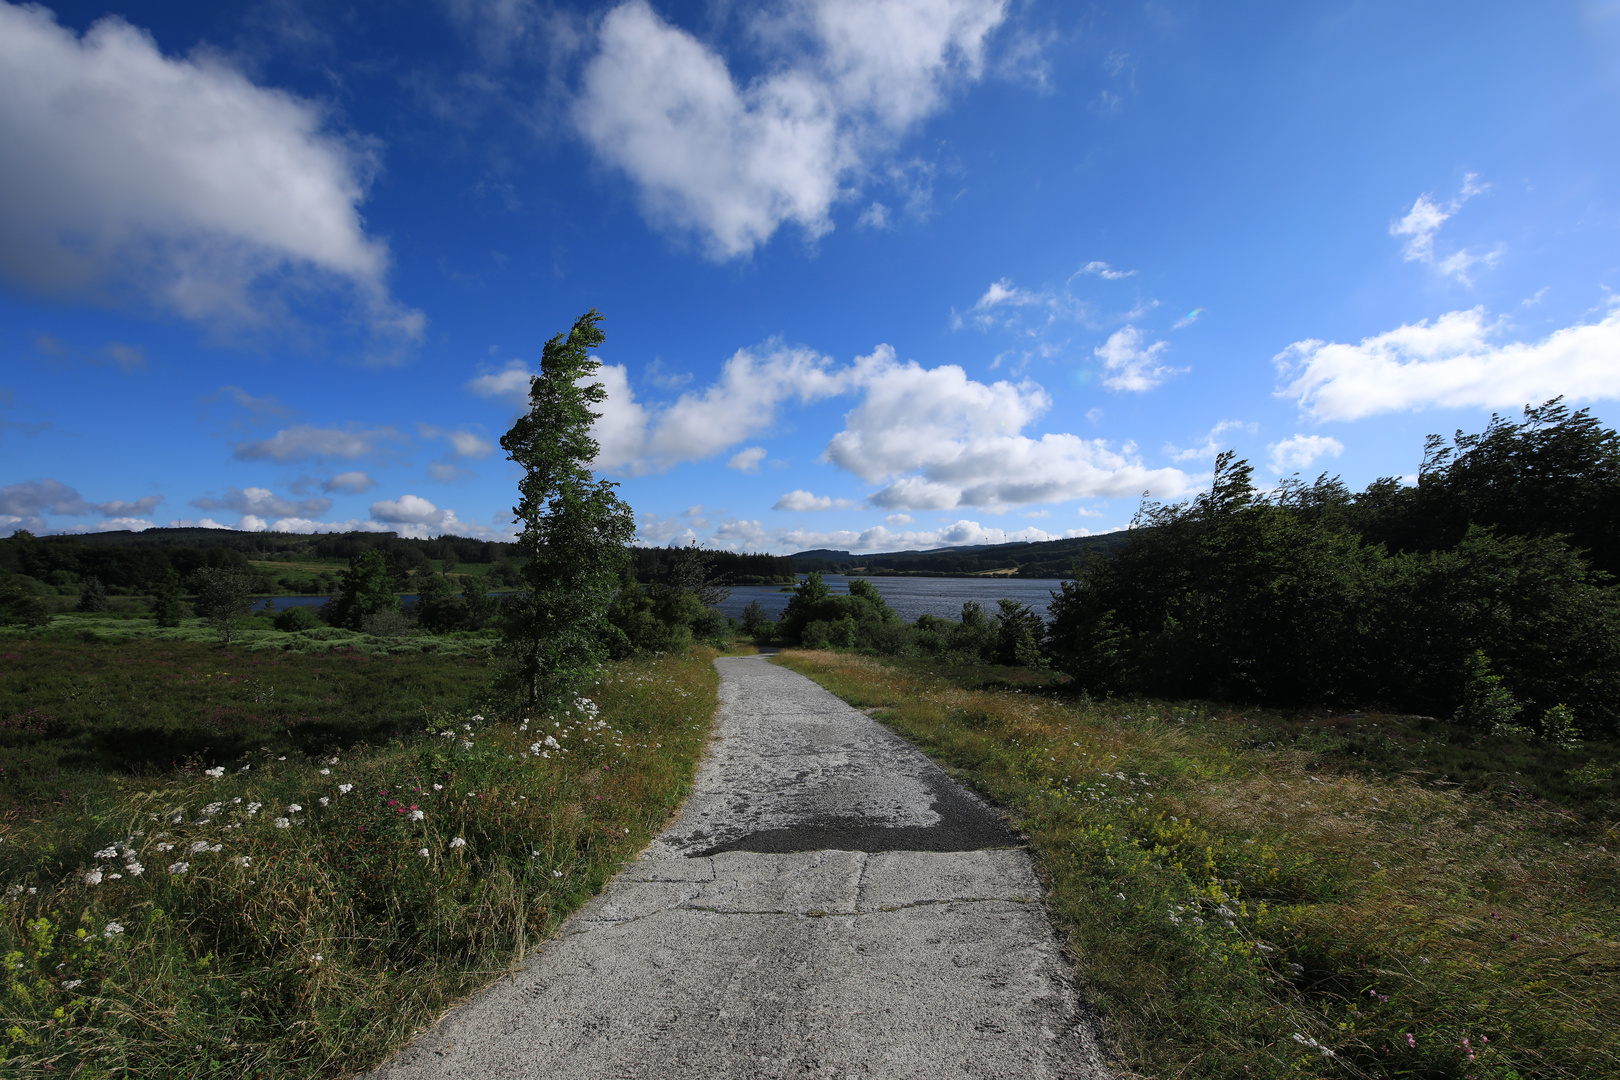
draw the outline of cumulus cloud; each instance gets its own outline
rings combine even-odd
[[[352,459],[375,456],[386,452],[391,444],[401,441],[402,435],[391,426],[369,429],[352,426],[344,429],[315,427],[308,425],[296,425],[279,431],[267,439],[238,443],[233,446],[233,456],[239,460],[271,460],[284,463],[303,460],[334,459]]]
[[[1034,382],[984,384],[968,378],[961,368],[950,364],[927,370],[914,362],[898,363],[891,348],[882,346],[855,364],[855,381],[866,391],[863,401],[846,416],[845,429],[834,436],[826,450],[827,459],[866,480],[890,482],[868,498],[873,505],[888,510],[949,509],[965,506],[999,506],[1113,495],[1137,495],[1148,489],[1164,498],[1182,493],[1188,480],[1178,469],[1147,469],[1138,459],[1099,440],[1087,440],[1068,433],[1049,433],[1033,439],[1021,432],[1051,406],[1051,398]]]
[[[812,239],[831,230],[830,207],[846,193],[845,184],[896,145],[908,130],[941,108],[951,88],[980,77],[988,36],[1005,19],[1005,0],[810,0],[787,7],[760,36],[761,40],[807,44],[810,48],[772,64],[755,80],[739,86],[724,58],[695,37],[661,19],[644,0],[632,0],[613,9],[603,20],[572,116],[579,131],[604,160],[624,171],[637,186],[645,214],[659,226],[697,234],[713,259],[745,256],[790,221]]]
[[[1164,446],[1164,452],[1172,460],[1179,462],[1187,462],[1203,460],[1212,460],[1223,450],[1229,447],[1228,433],[1235,432],[1254,433],[1257,429],[1257,424],[1231,420],[1221,420],[1194,446],[1184,449],[1168,443]]]
[[[444,438],[450,445],[450,456],[456,458],[483,458],[494,452],[495,445],[491,440],[477,433],[463,429],[448,430],[426,425],[419,425],[419,431],[423,438],[433,439]]]
[[[89,502],[74,488],[54,479],[41,479],[11,484],[0,488],[0,527],[10,532],[21,529],[37,532],[51,529],[45,515],[80,516],[100,515],[104,518],[133,520],[134,516],[147,514],[164,501],[163,496],[148,496],[133,500],[114,500],[98,503]],[[95,531],[108,531],[102,527],[86,526]],[[125,528],[130,526],[122,524],[108,528]]]
[[[321,489],[329,493],[340,492],[346,494],[360,494],[378,485],[365,471],[346,471],[321,482]]]
[[[719,379],[705,389],[686,392],[668,405],[648,406],[637,401],[624,365],[603,364],[595,377],[608,392],[592,432],[601,447],[593,467],[605,471],[620,471],[635,475],[665,471],[684,462],[707,459],[773,426],[780,406],[791,401],[808,403],[846,391],[851,384],[851,369],[836,369],[830,359],[807,349],[776,347],[769,351],[739,350],[724,363]],[[518,361],[499,374],[476,378],[467,385],[472,392],[527,402],[527,369]]]
[[[1160,356],[1169,348],[1168,343],[1160,341],[1145,345],[1142,333],[1133,326],[1127,325],[1110,336],[1105,343],[1094,350],[1094,355],[1104,363],[1103,383],[1110,388],[1123,391],[1144,392],[1158,386],[1172,375],[1182,373],[1186,370],[1166,366],[1160,362]]]
[[[203,497],[192,500],[191,505],[208,511],[230,510],[260,518],[267,517],[315,516],[323,513],[332,506],[332,499],[320,497],[292,500],[275,495],[271,490],[259,487],[249,487],[244,489],[228,488],[222,497]]]
[[[755,446],[745,448],[734,455],[727,463],[727,468],[748,473],[758,473],[760,465],[767,455],[767,451],[762,447]]]
[[[1275,392],[1296,401],[1304,413],[1318,420],[1351,420],[1384,413],[1413,411],[1430,408],[1510,408],[1563,395],[1575,400],[1613,400],[1620,395],[1620,306],[1599,321],[1562,328],[1536,341],[1497,341],[1507,331],[1504,322],[1489,320],[1483,307],[1446,314],[1363,339],[1359,344],[1329,343],[1313,339],[1294,343],[1274,358],[1280,374],[1289,381]]]
[[[1493,265],[1500,257],[1500,249],[1480,255],[1462,249],[1445,256],[1436,255],[1435,237],[1444,223],[1459,211],[1470,198],[1487,190],[1489,185],[1476,184],[1477,174],[1468,174],[1458,195],[1443,208],[1427,194],[1420,195],[1409,212],[1404,217],[1390,225],[1389,235],[1406,238],[1402,253],[1406,262],[1417,261],[1431,266],[1439,273],[1454,278],[1464,284],[1470,284],[1468,269],[1477,264]]]
[[[533,375],[523,360],[515,359],[509,361],[501,370],[477,376],[467,383],[467,389],[480,396],[506,399],[519,406],[527,406]]]
[[[1090,531],[1083,529],[1050,532],[1034,527],[1010,530],[962,518],[938,529],[894,531],[882,525],[860,530],[819,531],[799,529],[770,530],[765,528],[757,521],[743,519],[724,523],[715,533],[715,541],[722,546],[791,552],[799,550],[826,548],[861,553],[884,551],[917,550],[1022,542],[1035,542],[1091,535]]]
[[[392,301],[384,282],[389,260],[384,244],[366,234],[357,208],[376,163],[366,146],[325,129],[321,108],[293,95],[257,86],[216,55],[165,58],[148,35],[114,15],[95,23],[82,38],[57,24],[47,8],[0,3],[0,203],[0,273],[25,286],[52,295],[106,301],[134,297],[210,324],[265,324],[279,309],[275,288],[290,277],[341,285],[354,295],[375,335],[396,344],[419,336],[423,316]]]
[[[1337,439],[1326,436],[1295,434],[1268,447],[1270,454],[1270,463],[1272,470],[1279,473],[1303,470],[1321,457],[1337,457],[1344,451],[1344,445]]]
[[[801,512],[841,509],[856,509],[861,504],[850,500],[825,496],[817,496],[810,492],[802,489],[797,489],[781,496],[773,506],[773,509]]]

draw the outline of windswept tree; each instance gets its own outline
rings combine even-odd
[[[633,511],[616,493],[617,484],[595,479],[590,466],[600,450],[590,431],[599,414],[591,408],[607,399],[606,389],[593,378],[601,364],[589,352],[605,339],[595,309],[581,316],[566,335],[558,335],[544,345],[539,374],[530,381],[530,408],[500,440],[509,457],[524,470],[514,515],[523,525],[518,542],[525,556],[522,591],[502,605],[500,653],[506,665],[505,683],[529,709],[551,705],[563,699],[605,654],[601,627],[620,581],[634,527]]]

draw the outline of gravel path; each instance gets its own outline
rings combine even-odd
[[[1045,911],[1028,856],[998,817],[915,749],[809,680],[758,657],[720,659],[721,710],[716,739],[681,817],[523,968],[453,1012],[371,1076],[379,1080],[668,1078],[1099,1078],[1108,1077]]]

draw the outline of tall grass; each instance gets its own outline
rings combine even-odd
[[[316,757],[273,747],[213,765],[203,761],[163,775],[116,777],[71,805],[39,807],[0,823],[0,1057],[9,1076],[335,1076],[372,1064],[451,1002],[490,980],[535,946],[657,832],[688,790],[718,696],[711,651],[696,650],[685,656],[612,664],[564,714],[497,721],[464,711],[433,713],[411,735]]]
[[[788,652],[781,659],[858,705],[879,707],[875,715],[1013,811],[1047,883],[1049,908],[1069,937],[1075,962],[1109,1023],[1122,1061],[1137,1075],[1176,1077],[1582,1078],[1620,1075],[1620,864],[1617,831],[1532,800],[1501,800],[1364,772],[1301,749],[1246,748],[1229,720],[1206,707],[1138,699],[1080,704],[1013,689],[979,690],[927,672],[845,654]]]

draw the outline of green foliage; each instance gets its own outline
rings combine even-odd
[[[1462,699],[1454,717],[1457,722],[1482,733],[1497,735],[1528,735],[1528,729],[1513,722],[1523,709],[1504,684],[1502,677],[1493,673],[1484,650],[1476,650],[1464,661]]]
[[[91,575],[84,580],[76,610],[89,613],[107,612],[111,606],[105,587],[98,577]]]
[[[1512,721],[1484,719],[1492,711],[1468,666],[1481,649],[1514,702],[1542,711],[1566,702],[1587,722],[1613,731],[1620,716],[1620,595],[1557,536],[1499,536],[1478,524],[1467,526],[1448,547],[1390,552],[1382,543],[1369,543],[1355,529],[1397,497],[1383,485],[1373,485],[1365,507],[1336,480],[1285,484],[1268,498],[1254,491],[1250,466],[1227,452],[1218,459],[1212,487],[1188,504],[1144,506],[1124,548],[1111,559],[1093,558],[1053,597],[1046,646],[1054,664],[1092,694],[1132,692],[1284,703],[1378,702],[1416,712],[1450,714],[1462,707],[1485,732]]]
[[[1542,738],[1563,750],[1572,751],[1577,749],[1581,746],[1580,730],[1574,711],[1564,704],[1558,704],[1547,710],[1543,715],[1540,722],[1540,733]]]
[[[834,595],[819,572],[811,572],[796,588],[778,624],[778,635],[790,642],[804,642],[812,647],[858,647],[895,652],[896,645],[904,640],[899,616],[889,607],[876,586],[866,579],[850,579],[848,596]]]
[[[294,606],[276,614],[273,620],[273,624],[276,630],[286,632],[296,632],[315,629],[324,624],[310,607]]]
[[[196,595],[194,606],[198,615],[218,631],[224,644],[229,646],[238,621],[251,610],[253,580],[249,575],[240,571],[221,567],[204,567],[192,575],[191,586]]]
[[[365,619],[386,611],[397,611],[398,605],[393,572],[387,559],[381,551],[372,548],[351,558],[347,569],[343,574],[337,595],[329,603],[329,609],[321,613],[331,625],[355,629],[361,628]]]
[[[589,353],[605,339],[595,309],[579,318],[568,333],[549,340],[543,350],[539,374],[531,381],[529,409],[500,440],[509,457],[524,470],[514,515],[523,524],[518,543],[528,560],[523,566],[525,590],[502,606],[500,653],[505,666],[504,684],[532,709],[562,701],[606,652],[601,628],[616,592],[635,522],[630,508],[616,495],[616,483],[594,480],[590,467],[600,448],[589,432],[599,414],[590,408],[606,399],[606,388],[591,379],[601,365]]]
[[[745,607],[742,618],[742,629],[757,642],[766,642],[776,635],[777,625],[775,620],[770,619],[760,601],[755,598]]]
[[[182,600],[182,583],[179,573],[172,567],[167,571],[155,590],[151,610],[153,619],[157,626],[170,628],[179,626],[184,613],[184,606]]]
[[[32,629],[50,624],[50,616],[42,599],[28,590],[24,584],[8,573],[0,572],[0,626],[14,626]]]

